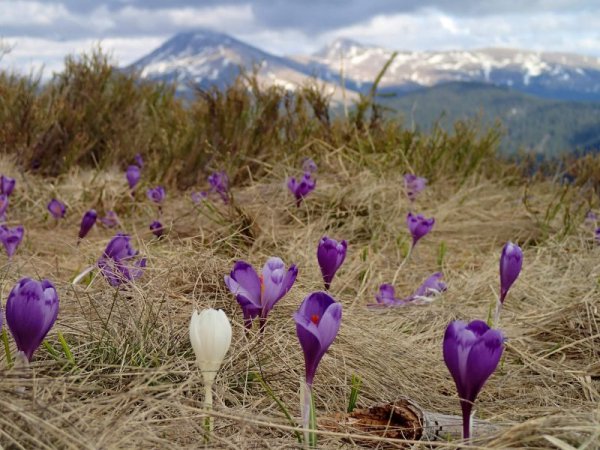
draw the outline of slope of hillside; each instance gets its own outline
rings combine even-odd
[[[456,120],[479,117],[485,125],[492,125],[496,119],[500,120],[506,129],[506,135],[503,145],[504,150],[513,151],[522,148],[550,154],[576,150],[600,150],[600,104],[584,102],[565,102],[542,99],[506,88],[477,83],[448,83],[400,96],[382,99],[383,103],[392,108],[403,117],[407,126],[417,126],[427,129],[437,122],[448,130]]]

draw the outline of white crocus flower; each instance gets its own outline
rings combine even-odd
[[[231,344],[232,330],[230,322],[223,310],[205,309],[199,313],[195,309],[192,315],[190,323],[190,340],[194,351],[196,355],[196,361],[202,374],[205,388],[205,404],[208,410],[212,409],[212,386],[217,373]],[[209,421],[209,427],[212,431],[212,421]]]

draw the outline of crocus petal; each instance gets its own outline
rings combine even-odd
[[[15,286],[9,295],[6,306],[6,317],[7,323],[19,350],[23,352],[26,356],[30,360],[54,323],[58,313],[59,303],[58,296],[54,287],[49,281],[45,280],[41,282],[25,278]]]
[[[316,325],[311,322],[306,320],[303,316],[296,314],[294,318],[296,322],[296,332],[304,355],[305,365],[305,376],[307,384],[312,385],[317,367],[324,353],[321,346]]]
[[[523,257],[522,251],[518,245],[508,242],[503,248],[500,260],[500,274],[501,286],[500,301],[503,302],[510,288],[519,276],[522,267]]]
[[[333,342],[340,328],[342,315],[342,306],[338,303],[333,303],[325,311],[318,324],[319,339],[323,348],[327,349]]]
[[[393,304],[395,300],[395,291],[394,287],[390,284],[382,284],[379,289],[379,293],[376,295],[376,299],[379,304]]]
[[[200,312],[194,311],[190,323],[190,340],[196,356],[197,363],[202,372],[212,372],[213,374],[218,371],[231,344],[232,330],[229,320],[222,310],[207,309]]]
[[[468,377],[469,381],[465,399],[474,402],[478,394],[487,380],[496,369],[503,352],[503,343],[504,339],[502,333],[498,330],[490,329],[482,335],[472,347],[466,364],[468,368]]]
[[[267,260],[262,272],[263,290],[262,294],[263,316],[265,316],[272,307],[282,296],[282,291],[285,274],[285,264],[279,257],[272,257]]]
[[[324,292],[315,292],[306,297],[294,317],[296,324],[297,335],[304,353],[307,383],[311,385],[318,365],[324,354],[333,341],[339,329],[341,321],[341,305],[334,300],[331,296]]]
[[[261,282],[255,270],[251,265],[244,261],[237,261],[230,275],[230,280],[225,280],[231,292],[235,295],[241,295],[247,298],[250,302],[259,307],[261,306]]]
[[[130,189],[132,189],[136,186],[139,181],[141,177],[140,169],[138,166],[134,165],[129,165],[126,171],[126,176]]]
[[[425,280],[421,286],[415,291],[414,296],[425,297],[439,293],[447,289],[445,283],[441,282],[443,275],[441,272],[438,272],[433,274]]]
[[[347,242],[344,240],[339,243],[335,240],[325,236],[320,241],[317,250],[317,258],[321,271],[326,289],[329,289],[331,283],[337,271],[345,259],[347,248]]]

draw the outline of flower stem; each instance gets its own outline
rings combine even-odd
[[[214,423],[213,418],[210,414],[213,408],[213,394],[212,390],[216,373],[207,371],[202,373],[205,393],[204,406],[205,410],[207,413],[207,417],[205,421],[205,428],[207,432],[207,441],[209,440],[214,428]]]
[[[498,326],[499,322],[500,313],[502,308],[502,303],[499,298],[496,305],[495,314],[494,312],[493,328],[495,328]]]
[[[395,283],[399,274],[403,267],[410,259],[413,252],[414,246],[414,244],[410,246],[405,258],[404,259],[398,267],[394,275],[392,282],[392,284],[396,284]]]
[[[472,408],[472,403],[466,400],[461,400],[461,404],[463,423],[463,439],[466,440],[470,439],[471,433],[471,427],[473,419]]]
[[[302,412],[304,428],[305,442],[309,448],[316,448],[317,443],[316,428],[316,417],[314,404],[314,400],[312,392],[312,386],[306,382],[304,392],[304,398]]]
[[[2,328],[2,333],[1,333],[7,362],[9,368],[13,366],[13,361],[9,345],[8,336],[6,330],[6,328]]]

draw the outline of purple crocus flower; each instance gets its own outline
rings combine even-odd
[[[84,213],[80,226],[79,234],[78,235],[79,239],[83,239],[89,232],[96,222],[97,218],[97,214],[95,210],[91,209]]]
[[[9,205],[9,197],[5,194],[0,194],[0,220],[2,221],[6,220],[6,211]]]
[[[415,215],[410,211],[407,216],[407,224],[413,240],[412,243],[413,248],[421,238],[429,233],[432,229],[435,222],[435,218],[426,219],[423,215],[419,214]]]
[[[12,228],[2,225],[0,228],[0,240],[4,246],[6,250],[9,259],[11,259],[15,252],[18,247],[22,241],[24,234],[24,226],[19,226]]]
[[[413,174],[404,174],[404,181],[405,189],[407,196],[411,202],[415,200],[419,193],[423,191],[426,187],[427,179],[417,176]]]
[[[130,189],[133,190],[138,183],[141,177],[140,167],[136,165],[129,165],[126,171],[126,176]]]
[[[329,290],[332,281],[337,271],[344,261],[347,253],[347,242],[343,240],[339,242],[326,236],[319,241],[317,252],[318,263],[320,267],[324,282],[325,289]]]
[[[432,295],[436,295],[447,290],[447,285],[442,281],[443,275],[441,272],[436,272],[427,278],[411,297],[412,297],[413,301],[415,299],[431,297]]]
[[[190,195],[192,200],[195,204],[199,204],[204,201],[208,199],[208,193],[205,191],[202,191],[198,192],[194,192]]]
[[[110,285],[116,287],[135,280],[143,274],[143,269],[146,265],[146,259],[143,258],[133,263],[134,258],[140,253],[132,248],[130,243],[131,237],[127,234],[117,233],[111,240],[107,246],[103,254],[99,259],[97,264],[105,278],[106,278]]]
[[[154,188],[152,188],[147,190],[147,197],[154,202],[158,204],[162,203],[164,199],[166,194],[165,190],[162,186],[158,186]]]
[[[12,193],[14,189],[16,181],[14,178],[11,178],[1,174],[0,179],[0,193],[4,194],[9,197]]]
[[[15,286],[10,293],[6,305],[6,321],[19,351],[23,353],[27,360],[31,361],[33,354],[40,345],[47,334],[52,327],[57,317],[59,309],[59,300],[56,290],[50,281],[44,280],[40,282],[27,278],[22,278]]]
[[[208,177],[208,181],[211,187],[211,191],[219,194],[223,201],[226,205],[229,201],[229,194],[228,196],[229,188],[229,179],[227,175],[223,170],[219,172],[214,172]]]
[[[595,229],[595,239],[598,244],[600,244],[600,227],[599,227]]]
[[[296,323],[297,335],[304,354],[305,364],[305,375],[308,386],[312,386],[314,378],[318,365],[339,331],[342,315],[342,305],[334,300],[330,295],[324,292],[315,292],[310,294],[305,298],[297,312],[293,316]]]
[[[500,260],[500,302],[502,305],[504,301],[509,289],[519,276],[522,267],[523,255],[521,248],[517,245],[508,241],[503,248]]]
[[[405,306],[411,304],[419,304],[428,303],[432,300],[430,298],[445,291],[447,287],[445,283],[440,280],[443,276],[442,272],[437,272],[428,277],[417,289],[413,294],[406,298],[400,299],[395,297],[395,290],[393,286],[389,284],[382,284],[379,289],[379,293],[375,295],[377,302],[376,304],[368,304],[367,306],[371,308],[399,306]]]
[[[108,212],[107,210],[105,217],[100,218],[100,220],[103,225],[108,228],[112,228],[116,227],[119,223],[118,218],[116,214],[113,210],[109,210]]]
[[[66,213],[66,208],[65,204],[58,200],[54,198],[48,203],[47,208],[48,210],[55,219],[57,220],[64,217]]]
[[[296,203],[298,207],[299,207],[303,199],[311,192],[315,189],[316,185],[316,180],[312,180],[310,172],[305,172],[302,179],[298,181],[293,177],[289,178],[287,185],[289,190],[293,194],[296,199]]]
[[[140,169],[144,167],[144,164],[142,156],[140,153],[137,153],[134,158],[136,163],[136,164]]]
[[[316,164],[313,159],[309,158],[305,158],[303,161],[302,168],[305,173],[307,172],[310,173],[315,173],[318,169],[317,165]]]
[[[470,433],[471,411],[477,396],[484,384],[495,370],[503,353],[503,344],[504,338],[502,332],[491,328],[484,322],[479,319],[468,323],[461,321],[454,321],[449,324],[445,333],[443,345],[443,354],[446,365],[455,382],[461,405],[463,420],[463,439],[469,439]]]
[[[390,284],[382,284],[379,289],[379,293],[377,293],[375,297],[376,297],[377,305],[394,306],[398,305],[398,302],[403,300],[396,299],[395,294],[395,288]],[[368,305],[371,306],[377,306],[375,305]]]
[[[159,238],[163,235],[165,230],[163,226],[159,221],[155,220],[150,224],[149,228],[155,236]]]
[[[260,278],[253,267],[245,261],[237,261],[230,274],[224,278],[228,288],[235,296],[242,309],[245,327],[251,328],[253,320],[260,315],[261,323],[261,330],[270,311],[281,298],[290,290],[294,283],[298,273],[297,266],[292,264],[286,272],[284,263],[279,257],[270,257],[263,268],[262,274]]]

